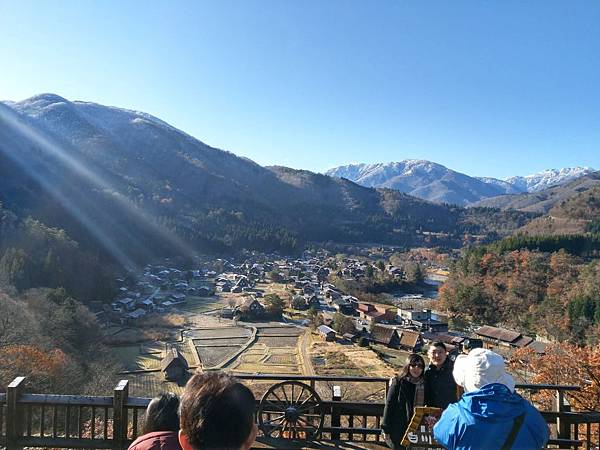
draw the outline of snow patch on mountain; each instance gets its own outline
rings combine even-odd
[[[386,187],[396,189],[427,200],[465,205],[487,198],[501,195],[540,191],[549,187],[565,183],[595,171],[588,167],[581,167],[558,169],[549,169],[539,173],[525,176],[515,176],[502,180],[489,177],[473,177],[454,171],[434,162],[423,160],[408,159],[403,161],[397,162],[370,164],[351,164],[334,168],[327,171],[327,175],[346,178],[364,186],[379,188]]]
[[[596,171],[589,167],[571,167],[573,168],[547,169],[541,172],[525,176],[517,176],[506,178],[504,181],[526,192],[537,192],[553,186],[559,185]]]

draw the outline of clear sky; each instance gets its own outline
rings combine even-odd
[[[429,159],[470,175],[502,177],[527,174],[549,168],[585,165],[600,169],[600,0],[402,1],[303,0],[225,1],[0,0],[0,100],[20,100],[42,92],[52,92],[72,100],[83,100],[145,111],[157,116],[208,144],[248,157],[262,165],[276,164],[317,171],[352,162],[388,162],[410,158]]]

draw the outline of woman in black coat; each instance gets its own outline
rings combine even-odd
[[[423,376],[425,365],[424,359],[420,355],[412,354],[407,359],[407,363],[398,375],[390,380],[390,384],[386,401],[381,427],[384,433],[384,437],[390,448],[397,449],[403,449],[400,443],[411,420],[413,415],[414,407],[419,406],[424,406],[424,380]]]

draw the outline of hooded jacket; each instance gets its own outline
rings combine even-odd
[[[460,450],[475,449],[500,450],[508,437],[516,417],[525,412],[524,419],[512,446],[512,450],[539,450],[545,445],[549,438],[549,429],[541,414],[527,401],[504,385],[497,383],[485,385],[480,389],[464,394],[458,402],[448,406],[434,427],[433,432],[436,441],[449,450]]]
[[[160,431],[158,432],[153,432],[145,434],[139,437],[129,446],[128,450],[182,450],[178,440],[178,432],[170,431]]]

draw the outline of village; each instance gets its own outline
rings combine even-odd
[[[529,346],[539,353],[544,352],[544,344],[518,332],[489,326],[472,327],[470,331],[451,330],[441,311],[437,311],[430,284],[423,284],[426,293],[399,293],[377,297],[386,302],[364,301],[360,295],[352,295],[333,283],[331,279],[353,281],[378,273],[390,280],[406,281],[407,274],[399,267],[370,258],[333,255],[323,250],[305,253],[298,259],[254,252],[235,259],[196,260],[194,269],[183,270],[168,259],[161,264],[146,266],[141,274],[119,278],[119,296],[109,305],[96,313],[104,328],[107,341],[114,349],[123,367],[120,377],[127,376],[136,395],[150,396],[166,390],[179,392],[193,370],[226,370],[236,374],[264,374],[352,376],[391,376],[404,362],[408,353],[425,351],[428,344],[437,340],[445,343],[451,355],[459,354],[465,338],[477,339],[485,346],[505,354],[516,348]],[[382,399],[383,391],[363,386],[358,390],[347,386],[345,396],[354,400]],[[445,267],[421,259],[420,264],[431,278],[443,283]]]

